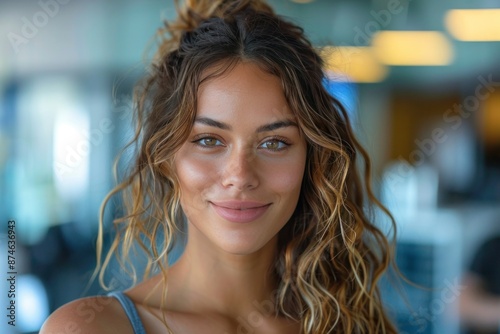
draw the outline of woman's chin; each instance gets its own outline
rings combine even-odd
[[[270,241],[265,242],[254,240],[247,238],[242,240],[242,238],[234,240],[225,240],[218,243],[218,248],[227,254],[243,256],[251,255],[259,253],[260,254],[267,249],[271,249]]]

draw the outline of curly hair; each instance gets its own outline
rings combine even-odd
[[[276,309],[278,314],[300,321],[303,333],[397,333],[383,308],[377,285],[378,280],[391,263],[392,255],[391,243],[372,221],[366,207],[379,208],[392,218],[390,214],[375,197],[370,186],[370,159],[355,137],[344,108],[324,87],[325,74],[321,57],[304,35],[303,29],[279,16],[262,0],[186,0],[183,6],[176,4],[179,17],[159,30],[159,46],[151,71],[135,92],[135,112],[136,134],[132,142],[137,145],[137,157],[128,175],[106,198],[101,209],[100,238],[102,238],[104,208],[114,194],[123,193],[126,213],[113,221],[117,232],[107,256],[101,261],[102,241],[98,244],[98,265],[102,285],[104,271],[113,253],[120,253],[124,266],[133,243],[139,244],[146,253],[148,261],[144,279],[159,270],[167,281],[168,256],[182,228],[183,216],[179,201],[180,192],[173,165],[175,153],[187,139],[196,115],[198,86],[205,80],[220,75],[242,61],[248,61],[280,79],[286,99],[307,142],[307,162],[298,204],[293,215],[278,235],[278,250],[274,271],[279,283],[276,294]],[[156,241],[161,230],[164,234],[163,241]],[[358,159],[362,159],[362,171],[358,171]],[[215,69],[210,75],[206,76],[206,69]]]

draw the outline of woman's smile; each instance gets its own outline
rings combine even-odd
[[[218,215],[226,220],[236,223],[249,223],[254,221],[264,215],[272,203],[264,203],[249,201],[215,201],[210,203],[213,208]]]

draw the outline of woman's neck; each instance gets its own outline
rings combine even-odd
[[[272,313],[273,293],[277,286],[272,270],[276,256],[277,242],[277,236],[261,249],[251,254],[230,254],[218,248],[205,238],[194,231],[190,231],[188,241],[184,252],[180,259],[168,270],[168,294],[167,301],[174,309],[190,311],[197,313],[215,312],[235,319],[239,316],[244,316],[265,305],[267,311]]]

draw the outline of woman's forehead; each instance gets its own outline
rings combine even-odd
[[[212,114],[224,111],[241,112],[250,112],[256,116],[264,112],[275,117],[293,117],[294,115],[287,102],[282,86],[281,79],[262,70],[256,65],[252,63],[239,63],[232,68],[226,71],[221,75],[211,78],[200,85],[198,91],[197,115]]]

